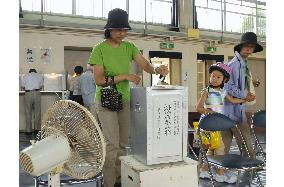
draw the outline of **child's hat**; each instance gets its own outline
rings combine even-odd
[[[218,62],[216,63],[211,65],[209,69],[209,73],[212,73],[212,71],[217,70],[223,73],[223,74],[226,79],[225,83],[226,81],[227,83],[230,78],[230,75],[231,69],[228,65],[220,62]]]

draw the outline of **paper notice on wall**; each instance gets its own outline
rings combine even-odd
[[[40,58],[41,62],[45,64],[50,63],[51,63],[51,48],[40,48]]]
[[[26,61],[25,59],[26,63],[35,63],[35,48],[25,48],[25,53]]]

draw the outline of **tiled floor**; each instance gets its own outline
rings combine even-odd
[[[22,187],[31,187],[35,186],[33,177],[28,174],[25,172],[20,168],[19,171],[19,186]],[[20,133],[19,138],[20,141],[19,146],[19,152],[30,145],[30,139],[34,139],[34,135],[25,135],[24,133]],[[241,182],[240,187],[244,187],[248,186],[249,177],[249,173],[243,173],[241,176]],[[63,186],[70,187],[97,187],[95,183],[96,182],[90,182],[89,183],[77,184],[69,185],[65,185]],[[206,187],[211,186],[211,183],[209,179],[201,179],[200,182],[200,187]],[[266,175],[266,171],[262,171],[260,172],[259,172],[261,180],[265,185]],[[223,186],[231,187],[236,186],[235,184],[231,185],[226,183],[216,183],[216,187],[225,187]],[[232,147],[230,151],[233,152],[238,152],[238,149],[235,142],[233,141]],[[258,186],[257,183],[257,179],[255,176],[253,179],[252,186]],[[265,135],[261,134],[260,135],[261,142],[265,142]],[[48,180],[47,179],[47,175],[44,175],[40,178],[44,181]],[[66,179],[69,177],[65,176],[61,176],[62,179]],[[264,143],[263,147],[266,148]]]

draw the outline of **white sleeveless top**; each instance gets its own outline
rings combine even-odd
[[[226,95],[226,91],[224,89],[216,90],[214,88],[208,87],[210,88],[206,88],[206,90],[208,93],[208,97],[206,101],[205,100],[204,108],[213,110],[214,111],[219,113],[223,113],[223,111],[224,99]]]

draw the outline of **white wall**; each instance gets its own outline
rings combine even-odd
[[[36,68],[39,73],[64,73],[64,46],[91,47],[103,40],[103,35],[73,33],[69,33],[66,31],[57,32],[38,30],[24,30],[20,29],[19,46],[19,62],[21,73],[27,73],[30,68]],[[189,111],[195,111],[195,107],[197,100],[197,89],[196,85],[197,79],[197,53],[204,53],[204,44],[202,43],[186,41],[174,41],[176,47],[171,51],[182,52],[183,59],[182,60],[182,75],[186,72],[188,73],[188,81],[182,81],[182,86],[188,86],[189,94]],[[51,47],[52,53],[52,62],[49,64],[44,64],[40,63],[38,55],[35,64],[27,64],[25,61],[25,47],[35,47],[39,51],[40,47]],[[133,41],[139,49],[143,50],[144,57],[148,58],[149,51],[156,51],[160,50],[159,45],[159,39],[152,40],[138,36],[132,36],[127,39]],[[225,55],[225,62],[227,62],[229,56],[233,56],[233,45],[223,44],[225,45],[218,45],[216,55]],[[150,76],[144,73],[143,76],[144,81],[143,86],[150,86]],[[264,52],[254,55],[255,58],[265,59],[265,49]]]
[[[64,46],[92,47],[95,44],[102,40],[102,37],[96,37],[76,36],[67,33],[63,34],[59,33],[57,34],[49,32],[49,33],[32,32],[20,31],[19,54],[19,58],[20,67],[22,71],[21,73],[27,73],[29,69],[33,67],[37,69],[41,73],[53,73],[51,72],[60,73],[64,73]],[[41,47],[50,47],[52,51],[52,59],[50,64],[46,64],[40,63],[39,51]],[[33,64],[29,64],[25,63],[25,48],[32,47],[36,48],[36,52],[38,52],[36,55],[36,62]]]

